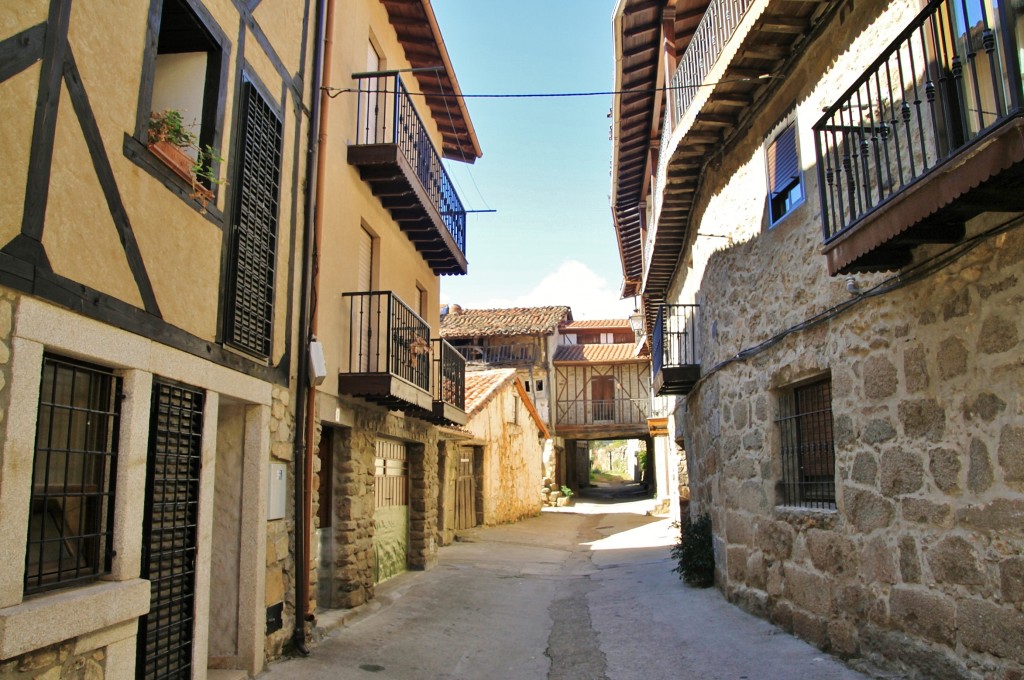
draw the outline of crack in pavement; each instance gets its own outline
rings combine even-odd
[[[607,661],[594,628],[587,599],[588,594],[597,587],[588,573],[580,573],[562,589],[562,595],[551,602],[548,609],[553,623],[545,653],[551,663],[547,680],[606,680]],[[577,547],[567,560],[567,567],[571,562],[584,563],[572,565],[572,572],[582,572],[581,566],[592,566],[592,552],[583,544],[600,537],[595,528],[602,515],[596,515],[580,526]]]

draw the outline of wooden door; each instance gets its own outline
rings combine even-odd
[[[456,463],[455,490],[455,531],[471,528],[477,526],[476,497],[477,492],[473,466],[473,449],[466,447],[461,447],[458,451],[458,458]]]
[[[376,562],[376,582],[383,581],[407,570],[409,529],[409,484],[407,448],[403,442],[380,438],[376,443],[375,473],[374,546]]]
[[[594,376],[591,381],[591,413],[593,422],[600,422],[615,421],[615,404],[614,400],[615,384],[613,376]]]

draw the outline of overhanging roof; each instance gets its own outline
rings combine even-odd
[[[392,25],[412,67],[417,69],[443,66],[443,70],[425,70],[414,73],[421,91],[442,135],[442,154],[445,158],[471,163],[483,155],[435,16],[429,0],[381,0],[387,10]]]

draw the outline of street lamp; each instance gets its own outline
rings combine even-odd
[[[638,336],[642,334],[644,329],[644,319],[642,314],[635,308],[629,318],[629,322],[634,334]]]

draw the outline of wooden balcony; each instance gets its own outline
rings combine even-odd
[[[435,339],[433,343],[434,379],[433,402],[433,423],[445,425],[464,425],[469,421],[465,410],[465,384],[466,360],[459,351],[443,339]]]
[[[348,353],[342,364],[343,369],[339,376],[339,392],[362,398],[385,407],[428,420],[434,419],[434,400],[431,391],[430,326],[394,294],[389,291],[343,293],[343,299],[348,306]]]
[[[653,392],[658,395],[688,395],[701,377],[696,338],[698,305],[694,304],[667,304],[660,307],[656,319],[652,341],[653,383]]]
[[[1024,175],[1024,120],[1021,109],[1022,94],[1016,22],[1009,7],[1000,3],[993,12],[987,5],[933,0],[826,112],[814,127],[826,257],[830,275],[899,269],[911,263],[913,247],[927,243],[954,243],[964,237],[966,221],[984,212],[1016,212],[1024,210],[1024,195],[1019,188]]]
[[[348,149],[348,162],[359,168],[361,176],[436,274],[465,274],[467,270],[465,251],[466,212],[403,82],[395,71],[370,74],[355,74],[359,89],[356,140]]]
[[[491,367],[526,367],[534,365],[537,360],[537,347],[532,344],[517,344],[515,345],[492,345],[478,346],[463,345],[455,348],[465,359],[470,364]]]
[[[648,418],[650,414],[650,396],[601,398],[596,399],[582,396],[576,399],[560,399],[556,401],[556,429],[558,436],[573,439],[609,439],[646,437],[649,433]]]
[[[813,2],[790,2],[786,0],[711,0],[668,85],[666,115],[663,123],[656,182],[651,194],[662,196],[643,247],[643,295],[652,304],[663,302],[680,260],[681,252],[690,241],[691,214],[697,202],[697,193],[707,160],[749,122],[752,108],[778,80],[770,78],[801,50],[824,16],[840,3],[836,0]]]

